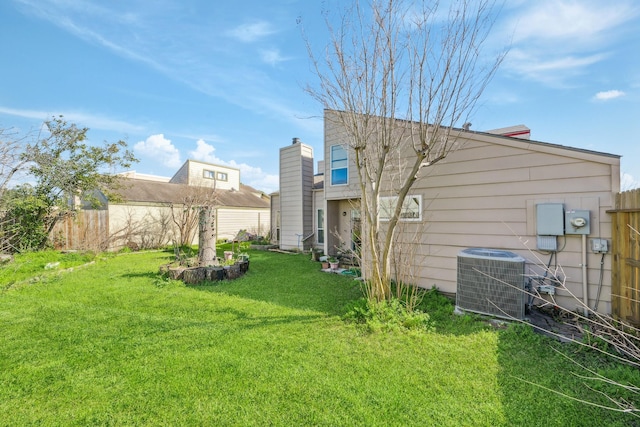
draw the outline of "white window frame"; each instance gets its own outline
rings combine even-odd
[[[217,172],[216,175],[216,179],[220,181],[228,181],[228,173],[224,172]]]
[[[323,209],[318,208],[316,212],[316,237],[318,245],[319,244],[323,244],[325,243],[324,214],[324,209]]]
[[[348,151],[340,144],[330,145],[330,177],[331,185],[334,186],[348,185],[349,181],[349,160]],[[344,169],[346,173],[345,182],[334,183],[334,179],[333,172]],[[339,148],[344,152],[345,158],[343,159],[334,160],[334,148]],[[344,166],[334,167],[335,162],[345,162]]]
[[[413,222],[422,221],[422,195],[407,195],[403,203],[403,207],[401,211],[399,221]],[[385,197],[380,197],[379,210],[379,217],[381,221],[388,222],[393,214],[398,197],[396,196],[387,196]],[[413,208],[416,204],[418,207]]]
[[[215,171],[205,169],[204,171],[203,169],[203,177],[206,179],[215,179]]]

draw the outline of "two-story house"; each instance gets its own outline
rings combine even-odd
[[[415,283],[424,288],[435,286],[445,293],[455,294],[457,290],[457,263],[461,251],[470,248],[492,248],[512,252],[526,259],[526,275],[542,274],[540,268],[549,263],[562,269],[567,288],[590,306],[599,298],[599,311],[610,313],[610,258],[591,249],[589,241],[601,242],[612,237],[611,218],[606,212],[614,207],[614,196],[620,189],[620,157],[615,155],[531,140],[529,128],[518,126],[480,133],[463,129],[455,130],[461,143],[445,159],[432,166],[414,185],[403,208],[398,240],[411,246],[411,252],[405,252],[403,261],[413,270]],[[330,255],[359,245],[361,222],[358,179],[353,153],[346,142],[338,111],[325,110],[323,159],[314,174],[314,156],[312,148],[295,137],[292,144],[280,149],[280,189],[271,198],[272,236],[282,249],[301,249],[318,248]],[[573,305],[574,299],[560,292],[553,296],[560,304]],[[577,227],[567,222],[579,213],[588,224]],[[383,194],[381,204],[394,197],[395,189],[389,188],[388,194]],[[547,228],[547,211],[556,227]],[[396,126],[410,126],[410,122],[398,121]],[[385,210],[381,209],[380,220],[384,225]]]

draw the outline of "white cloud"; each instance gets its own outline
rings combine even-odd
[[[270,35],[276,32],[273,28],[271,24],[265,21],[258,21],[252,23],[242,24],[227,32],[228,35],[241,41],[247,43],[253,42]]]
[[[165,138],[163,134],[156,134],[148,137],[145,141],[141,141],[135,144],[134,150],[159,161],[167,167],[177,168],[182,164],[179,151],[171,142],[171,140]]]
[[[67,122],[74,123],[80,127],[86,127],[90,129],[95,129],[108,130],[117,132],[134,133],[143,131],[143,126],[133,124],[99,115],[76,112],[68,111],[62,111],[48,112],[40,110],[34,110],[18,109],[0,106],[0,114],[4,114],[29,119],[34,119],[42,122],[58,115],[62,115]]]
[[[530,3],[530,7],[522,9],[514,35],[514,43],[531,40],[540,41],[546,40],[555,43],[559,40],[564,40],[573,45],[577,44],[588,45],[602,41],[606,37],[609,30],[617,27],[638,13],[631,2],[619,1],[613,8],[611,3],[589,0],[544,0]]]
[[[535,2],[515,2],[515,7],[511,8],[512,15],[507,18],[500,34],[504,38],[512,37],[512,46],[504,65],[508,69],[525,77],[555,86],[560,85],[564,86],[569,79],[581,74],[592,65],[606,59],[626,25],[640,13],[640,8],[631,0],[621,0],[613,6],[609,3],[596,0],[540,0]]]
[[[289,60],[289,58],[282,56],[278,49],[265,49],[260,52],[261,57],[262,61],[272,66],[274,66],[282,62]]]
[[[625,92],[617,90],[611,90],[607,91],[602,91],[597,93],[594,97],[595,100],[604,101],[605,101],[625,96]]]
[[[263,191],[269,193],[277,190],[279,186],[279,179],[278,175],[268,174],[259,167],[251,166],[245,163],[239,163],[233,160],[229,161],[225,161],[219,158],[215,154],[215,147],[201,139],[196,142],[196,149],[189,152],[189,157],[200,161],[227,166],[239,169],[242,183]]]
[[[513,49],[508,55],[505,61],[505,66],[509,69],[527,78],[551,85],[555,86],[560,85],[565,85],[566,80],[572,77],[582,74],[586,68],[605,59],[606,54],[582,55],[562,55],[550,56],[545,53],[540,53],[534,50],[527,51],[518,49]]]
[[[207,143],[203,139],[199,139],[196,143],[196,149],[189,152],[189,158],[210,163],[223,164],[224,166],[225,162],[224,161],[216,157],[214,153],[215,151],[215,147]]]

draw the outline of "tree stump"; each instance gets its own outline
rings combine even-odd
[[[235,264],[230,266],[229,267],[226,271],[227,275],[226,279],[231,280],[236,279],[241,276],[241,272],[239,264]]]
[[[211,281],[217,281],[224,280],[224,269],[221,267],[208,267],[210,268],[206,268],[206,280]]]
[[[185,272],[185,267],[169,267],[166,272],[167,275],[170,279],[175,280],[181,280],[183,275],[184,270]]]
[[[205,268],[196,267],[194,268],[185,269],[182,275],[182,281],[186,284],[199,284],[205,280],[206,272]]]

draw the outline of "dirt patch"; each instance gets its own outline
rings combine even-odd
[[[535,331],[558,339],[563,342],[567,342],[575,340],[581,341],[583,337],[582,328],[578,322],[579,318],[571,313],[562,312],[558,310],[543,308],[533,307],[531,311],[525,316],[525,321],[533,326]]]

